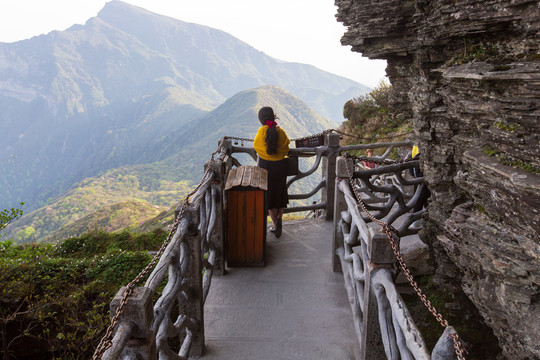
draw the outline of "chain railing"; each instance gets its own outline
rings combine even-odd
[[[333,257],[334,270],[342,268],[354,318],[357,334],[363,349],[377,331],[383,332],[384,352],[391,360],[398,351],[404,359],[429,359],[425,345],[393,283],[396,270],[396,256],[407,278],[411,275],[399,254],[399,236],[417,231],[412,224],[420,218],[422,211],[409,213],[416,203],[423,184],[422,179],[414,179],[402,174],[406,170],[418,165],[418,161],[399,161],[388,158],[395,149],[412,147],[411,142],[350,145],[341,148],[339,132],[332,129],[312,136],[326,135],[326,145],[313,148],[292,148],[289,155],[315,159],[310,168],[290,178],[288,186],[301,179],[312,175],[321,167],[321,179],[311,192],[304,194],[290,194],[291,199],[307,199],[320,191],[321,201],[315,204],[288,208],[287,212],[310,211],[320,213],[335,221]],[[111,304],[111,325],[96,350],[93,359],[148,358],[183,359],[204,354],[204,303],[209,292],[212,276],[224,272],[223,208],[224,182],[229,169],[240,164],[233,154],[246,153],[255,159],[256,155],[252,147],[241,143],[253,140],[245,138],[225,137],[211,157],[201,181],[178,209],[171,233],[149,265],[131,282],[120,290]],[[380,166],[367,170],[360,165],[348,168],[336,163],[342,151],[384,149],[381,156],[349,158],[350,162],[370,161]],[[445,349],[444,338],[460,344],[456,334],[449,326],[436,349]],[[371,221],[383,227],[384,231],[377,233],[367,225]],[[396,230],[390,225],[398,218],[406,220]],[[135,286],[150,273],[143,288]],[[377,318],[381,327],[370,326],[370,322]],[[360,214],[358,203],[363,208],[365,215]],[[462,347],[456,345],[457,354]],[[161,294],[154,300],[162,286]],[[389,247],[387,236],[392,240]]]
[[[312,148],[311,147],[293,148],[289,149],[289,156],[295,156],[304,162],[308,159],[313,159],[311,166],[306,170],[299,169],[297,174],[288,178],[287,187],[289,190],[289,199],[294,200],[306,200],[320,193],[319,200],[307,205],[290,206],[284,209],[285,213],[312,211],[319,216],[324,216],[328,219],[332,219],[333,209],[333,186],[328,190],[328,184],[333,184],[335,177],[335,160],[339,153],[339,136],[333,128],[313,135],[299,138],[291,139],[291,143],[297,140],[316,138],[325,135],[325,145]],[[250,155],[254,162],[258,159],[255,151],[252,146],[244,146],[243,142],[253,141],[253,139],[234,137],[225,137],[222,141],[220,146],[228,147],[231,155],[243,153]],[[319,170],[321,170],[321,179],[317,181],[312,190],[306,193],[299,194],[291,193],[290,190],[293,184],[297,183],[303,179],[311,176]],[[240,165],[240,161],[233,157],[232,160],[234,165]]]
[[[149,358],[186,359],[191,356],[201,356],[204,350],[204,304],[210,288],[212,275],[216,273],[223,274],[224,267],[223,226],[223,186],[228,169],[241,163],[231,155],[237,153],[247,153],[255,157],[253,147],[236,146],[238,142],[253,141],[246,138],[224,137],[206,165],[206,169],[201,181],[183,202],[177,211],[170,234],[150,263],[136,278],[120,290],[111,304],[111,323],[95,351],[92,359]],[[291,153],[308,157],[316,156],[315,165],[308,171],[299,173],[297,179],[312,175],[326,158],[338,155],[335,149],[340,144],[336,134],[332,134],[334,139],[334,146],[323,146],[316,149],[292,149]],[[324,189],[328,180],[323,178],[313,193]],[[153,298],[164,282],[164,288],[155,303]],[[150,273],[143,288],[136,286]],[[314,210],[326,207],[326,203],[313,205]],[[296,198],[306,198],[314,194],[303,194]],[[178,343],[177,349],[172,349],[169,343]],[[334,174],[333,165],[328,173]],[[303,211],[300,207],[291,211]]]
[[[93,359],[148,358],[188,359],[188,355],[202,355],[204,344],[203,306],[210,287],[211,278],[214,273],[223,273],[223,240],[221,232],[222,192],[225,154],[222,150],[217,160],[211,160],[205,165],[206,169],[201,181],[186,198],[176,212],[172,228],[166,240],[147,267],[132,281],[120,290],[111,304],[111,323],[93,355]],[[161,294],[154,305],[152,298],[164,281],[166,283]],[[143,287],[135,287],[150,271],[152,271]],[[179,349],[172,350],[170,344],[171,340],[180,344]]]
[[[399,217],[414,207],[421,191],[420,184],[415,181],[405,180],[403,173],[418,165],[417,161],[405,161],[376,168],[354,171],[355,161],[367,159],[346,156],[338,159],[336,190],[336,214],[341,213],[334,220],[334,247],[345,280],[356,329],[364,359],[368,358],[367,351],[371,354],[384,353],[388,359],[444,359],[456,357],[460,360],[464,360],[463,353],[464,349],[456,332],[432,305],[417,285],[405,263],[399,249],[400,235],[409,234],[410,216],[398,230],[391,226]],[[422,337],[395,286],[396,260],[407,279],[423,303],[445,329],[430,357]],[[393,184],[381,186],[376,186],[369,182],[369,178],[382,172],[393,173],[400,182],[405,186],[420,185],[409,203],[404,202],[405,194],[398,195],[402,190]],[[362,187],[357,185],[358,179],[371,191],[385,191],[390,193],[386,207],[377,208],[364,203],[366,196],[361,192]],[[381,227],[378,231],[368,225],[369,220]],[[382,349],[376,349],[374,344],[380,343],[376,338],[382,339]],[[377,215],[372,214],[369,210],[379,210]],[[335,269],[339,266],[336,260]]]

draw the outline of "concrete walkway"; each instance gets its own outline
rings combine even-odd
[[[359,349],[342,275],[331,271],[332,223],[321,220],[299,220],[284,223],[282,236],[278,239],[268,231],[266,268],[229,268],[227,275],[213,278],[211,288],[205,306],[205,322],[206,352],[202,359],[250,360],[337,359],[359,359]]]

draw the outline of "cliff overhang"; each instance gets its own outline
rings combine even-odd
[[[437,257],[439,277],[458,283],[499,339],[505,358],[514,359],[540,358],[540,322],[531,320],[540,318],[540,142],[540,2],[524,0],[381,0],[335,0],[338,10],[337,19],[348,27],[341,42],[371,59],[387,60],[387,74],[395,90],[394,105],[413,119],[414,139],[421,149],[424,174],[432,194],[430,201],[424,240],[430,244]]]

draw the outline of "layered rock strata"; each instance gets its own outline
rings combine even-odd
[[[421,150],[424,174],[432,192],[424,240],[430,244],[437,255],[440,275],[458,279],[462,289],[478,309],[499,340],[505,359],[540,359],[540,155],[540,5],[538,1],[514,0],[415,0],[393,0],[371,1],[336,0],[339,21],[348,27],[341,41],[369,58],[387,60],[387,74],[398,95],[394,100],[395,105],[412,116],[416,139]]]

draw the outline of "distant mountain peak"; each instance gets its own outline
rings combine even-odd
[[[256,106],[272,104],[293,136],[304,135],[322,127],[320,118],[328,124],[341,121],[343,105],[348,99],[369,92],[368,88],[351,80],[326,72],[309,65],[279,61],[222,31],[160,15],[118,0],[107,2],[97,16],[80,25],[15,43],[0,43],[0,194],[0,204],[9,208],[24,200],[27,211],[33,210],[61,195],[79,181],[121,166],[152,163],[166,159],[171,146],[182,146],[178,139],[167,137],[187,126],[201,125],[227,110],[231,115],[227,121],[236,121],[237,129],[223,128],[240,134],[248,126],[256,126]],[[176,177],[187,173],[177,169]]]
[[[113,11],[120,11],[125,12],[126,10],[131,11],[138,12],[146,14],[155,14],[141,7],[136,6],[120,0],[111,0],[106,3],[102,9],[98,13],[98,17],[103,14]]]

